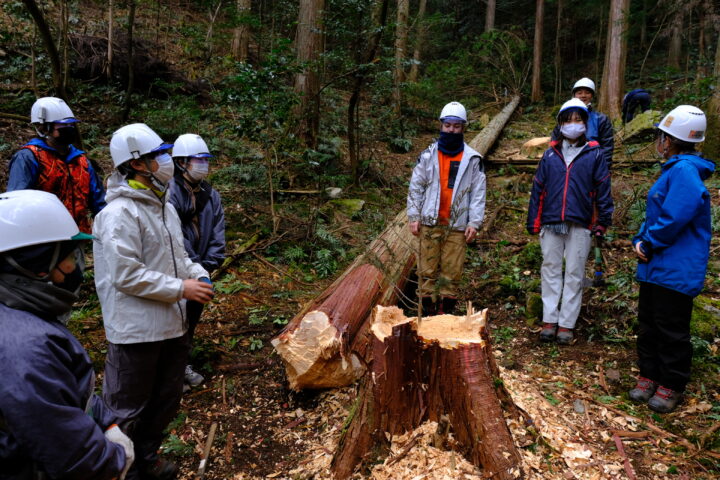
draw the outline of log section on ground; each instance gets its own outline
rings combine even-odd
[[[510,101],[488,124],[473,140],[469,142],[470,147],[478,151],[481,155],[485,156],[497,139],[512,115],[519,104],[521,96],[517,95],[512,97]]]
[[[391,305],[397,302],[397,295],[402,289],[415,262],[413,237],[407,227],[405,211],[395,217],[389,225],[338,279],[334,282],[292,319],[281,333],[270,342],[284,362],[290,387],[295,390],[343,387],[350,384],[362,376],[365,370],[363,355],[367,341],[365,330],[371,319],[372,308],[376,305]]]
[[[521,459],[503,414],[521,416],[499,379],[499,372],[493,356],[490,340],[485,326],[487,310],[464,317],[446,315],[424,318],[418,326],[417,318],[406,318],[399,308],[377,306],[371,328],[373,339],[371,348],[372,360],[357,400],[351,411],[332,462],[332,470],[337,479],[348,478],[360,462],[384,450],[389,436],[412,430],[428,420],[437,421],[444,415],[448,416],[455,438],[464,448],[468,459],[488,472],[488,476],[499,479],[522,478]]]

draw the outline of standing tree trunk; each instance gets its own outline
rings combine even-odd
[[[417,27],[413,60],[408,77],[408,81],[411,83],[417,82],[418,75],[421,56],[421,49],[423,44],[426,31],[426,28],[423,22],[426,9],[427,0],[420,0],[418,13],[416,21]]]
[[[61,37],[63,57],[62,62],[62,82],[63,90],[67,91],[68,78],[69,72],[69,9],[68,0],[63,0],[61,11]]]
[[[629,7],[629,0],[611,0],[608,22],[608,31],[605,56],[605,66],[603,72],[598,109],[605,113],[613,120],[619,119],[621,115],[620,105],[624,89],[624,81],[627,51],[627,34]]]
[[[673,14],[670,26],[671,33],[670,34],[670,39],[668,51],[667,66],[678,70],[680,69],[680,59],[682,51],[682,39],[683,17],[683,11],[679,9]]]
[[[493,356],[493,349],[486,325],[487,309],[475,315],[471,309],[464,318],[445,315],[426,318],[420,322],[416,317],[407,319],[399,308],[378,306],[374,311],[371,329],[371,360],[356,405],[352,408],[331,465],[336,479],[347,479],[368,453],[382,451],[388,442],[388,435],[401,434],[416,428],[426,421],[439,421],[443,416],[447,416],[455,437],[474,464],[483,467],[488,478],[512,480],[522,477],[521,458],[506,422],[504,412],[519,417],[520,413],[499,379],[500,373]]]
[[[235,59],[241,62],[247,62],[249,50],[250,27],[248,20],[251,10],[251,0],[237,0],[236,4],[237,14],[241,23],[234,30],[232,44],[232,54]]]
[[[347,117],[348,133],[348,145],[349,157],[353,181],[355,185],[359,185],[360,143],[358,121],[360,99],[362,89],[375,58],[387,21],[387,14],[389,6],[389,0],[377,0],[373,12],[373,34],[368,40],[368,47],[363,58],[359,59],[359,63],[366,65],[355,74],[352,93],[348,103]]]
[[[556,31],[555,44],[555,57],[554,61],[555,73],[555,81],[554,98],[553,103],[557,104],[563,88],[562,81],[562,68],[561,45],[561,38],[562,26],[561,22],[563,10],[563,0],[557,0],[557,7]]]
[[[34,0],[22,0],[31,15],[43,40],[51,64],[55,94],[62,99],[67,100],[67,95],[64,86],[60,57],[48,25],[41,11]]]
[[[395,58],[394,81],[394,88],[393,93],[394,107],[396,115],[400,115],[402,104],[401,85],[405,80],[405,73],[404,69],[405,65],[408,31],[407,25],[409,10],[409,0],[397,0],[397,19],[395,43]]]
[[[114,22],[114,0],[109,0],[108,5],[108,35],[107,58],[107,62],[105,71],[108,82],[112,81],[112,76],[113,72],[112,67],[113,58]]]
[[[485,22],[485,32],[488,32],[494,29],[495,20],[496,4],[496,0],[487,0],[487,6]]]
[[[712,96],[708,104],[707,115],[708,123],[706,133],[706,140],[703,145],[703,153],[710,158],[720,158],[720,125],[720,88],[715,88]],[[713,75],[715,85],[720,84],[720,35],[718,35],[717,45],[715,54]]]
[[[647,0],[642,0],[642,9],[640,13],[639,21],[640,25],[639,44],[641,48],[645,47],[647,39],[647,23],[648,9]]]
[[[136,4],[135,0],[130,0],[128,6],[129,6],[128,21],[128,69],[127,74],[128,80],[126,93],[124,101],[123,121],[127,121],[130,112],[131,94],[134,87],[134,74],[133,63],[134,59],[133,38]]]
[[[535,35],[534,33],[533,52],[533,64],[532,81],[531,102],[538,102],[542,99],[541,80],[542,54],[543,32],[544,0],[536,0]]]
[[[319,129],[319,81],[316,62],[319,58],[322,46],[322,36],[321,29],[322,15],[325,0],[300,0],[296,38],[296,49],[298,63],[302,65],[302,71],[295,76],[295,91],[300,97],[300,101],[295,113],[299,117],[298,128],[298,135],[303,139],[306,146],[313,148],[317,146],[317,137]]]

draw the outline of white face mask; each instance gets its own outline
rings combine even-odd
[[[207,176],[209,172],[209,162],[204,159],[191,159],[188,165],[187,172],[188,177],[193,181],[198,182],[204,180]]]
[[[578,138],[582,135],[586,133],[586,126],[582,123],[567,123],[562,125],[560,130],[562,135],[569,140],[574,140]]]
[[[171,156],[167,153],[163,153],[158,155],[154,158],[158,165],[159,169],[151,174],[164,188],[168,184],[170,180],[173,176],[174,170],[174,164]]]

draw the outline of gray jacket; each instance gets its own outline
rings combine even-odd
[[[468,225],[478,230],[484,217],[486,189],[486,178],[482,166],[482,159],[481,155],[465,143],[463,155],[455,177],[452,198],[450,218],[453,230],[465,230]],[[410,222],[420,221],[424,225],[436,225],[440,203],[440,180],[438,154],[438,145],[436,141],[420,154],[416,165],[413,170],[407,201],[407,215]]]
[[[95,282],[102,309],[107,339],[115,344],[126,344],[158,341],[180,337],[186,332],[185,301],[182,297],[184,279],[207,277],[209,273],[198,264],[191,261],[184,247],[180,220],[174,207],[158,198],[151,190],[142,190],[131,188],[121,174],[116,172],[109,178],[106,198],[108,205],[96,216],[93,227],[93,249],[95,265]]]

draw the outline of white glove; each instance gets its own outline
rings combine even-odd
[[[124,480],[127,473],[135,458],[134,447],[133,443],[129,437],[123,433],[117,425],[112,425],[104,434],[106,439],[121,446],[125,452],[126,458],[125,465],[120,476],[120,480]]]

